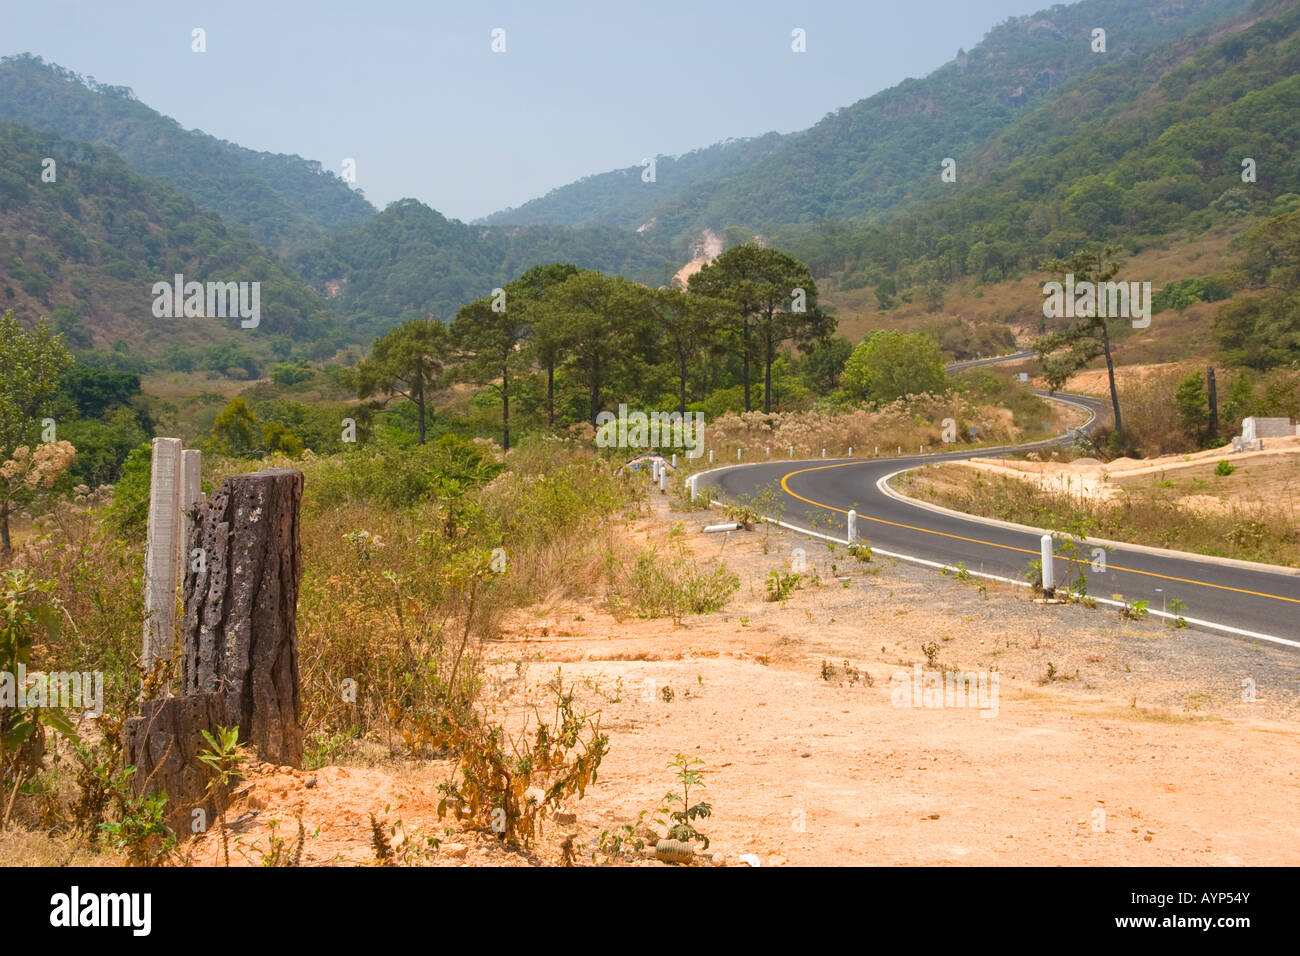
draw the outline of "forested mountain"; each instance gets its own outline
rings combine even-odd
[[[1133,251],[1182,229],[1194,234],[1223,217],[1279,215],[1300,207],[1300,4],[1272,3],[1232,30],[1207,31],[1166,48],[1094,71],[1046,105],[1019,120],[966,164],[972,182],[949,184],[949,193],[921,205],[890,224],[859,229],[836,223],[778,234],[776,240],[808,262],[819,276],[837,274],[839,289],[874,285],[883,307],[906,286],[970,276],[994,282],[1088,242],[1115,241]]]
[[[550,226],[511,228],[473,226],[447,218],[412,198],[393,203],[358,229],[335,233],[313,246],[291,255],[290,264],[319,290],[335,299],[334,306],[360,328],[379,335],[402,317],[433,315],[447,319],[466,303],[482,297],[541,262],[571,262],[582,268],[615,273],[656,286],[667,283],[678,267],[670,248],[634,231],[608,228],[573,229]]]
[[[735,225],[756,232],[819,221],[885,218],[906,199],[937,192],[942,160],[956,159],[959,181],[973,173],[968,164],[979,148],[1017,119],[1052,101],[1071,80],[1117,61],[1126,61],[1248,8],[1250,0],[1085,0],[1009,20],[991,30],[980,44],[922,79],[910,79],[832,114],[802,133],[720,146],[681,158],[678,168],[663,160],[658,167],[679,173],[659,176],[656,185],[642,183],[638,167],[588,178],[488,219],[493,223],[574,222],[639,225],[654,219],[654,229],[676,238]],[[1092,30],[1105,29],[1106,52],[1093,52]],[[661,202],[652,205],[647,198],[657,186]]]
[[[319,297],[238,227],[228,223],[164,183],[141,176],[111,151],[0,121],[0,310],[12,309],[25,324],[47,315],[73,350],[99,350],[125,368],[168,354],[171,361],[255,372],[262,358],[285,356],[313,341],[329,342],[341,333]],[[177,273],[189,281],[260,281],[260,324],[243,330],[237,318],[155,318],[153,284],[172,281]]]
[[[167,182],[199,204],[246,228],[256,241],[278,252],[301,245],[332,229],[358,225],[376,211],[362,195],[318,163],[297,157],[250,150],[195,130],[190,131],[137,100],[129,88],[101,84],[28,54],[0,59],[0,118],[75,140],[110,147],[136,171]]]
[[[639,165],[585,177],[516,208],[504,210],[482,219],[482,223],[496,225],[523,225],[610,226],[635,229],[647,224],[668,196],[680,202],[686,201],[698,185],[732,175],[770,156],[781,147],[785,138],[775,132],[763,136],[723,142],[676,157],[659,156],[655,161],[654,183],[644,182],[645,167]]]

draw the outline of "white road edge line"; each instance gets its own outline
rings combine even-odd
[[[1188,623],[1238,636],[1261,640],[1300,649],[1300,642],[1201,619],[1159,611],[1149,610],[1148,614],[1170,620],[1180,617]],[[762,520],[796,532],[839,543],[849,544],[848,540],[819,533],[760,514]],[[897,559],[937,569],[953,568],[953,566],[898,553],[873,548],[873,552]],[[697,479],[713,473],[770,464],[765,461],[716,467],[690,476]],[[1029,583],[982,572],[967,570],[970,575],[1028,588]],[[1116,607],[1124,606],[1120,602],[1104,598],[1092,598],[1097,602]],[[709,507],[725,507],[722,502],[709,499]],[[876,459],[861,459],[865,462]],[[1182,552],[1172,552],[1176,556]],[[966,514],[967,518],[975,518]]]
[[[1295,648],[1300,648],[1300,642],[1204,620],[1162,611],[1147,610],[1151,616],[1172,620],[1180,617],[1187,623],[1210,628],[1239,636],[1267,641]],[[873,547],[872,553],[941,570],[958,570],[953,566]],[[826,540],[847,545],[851,543],[846,539],[824,534],[764,516],[760,516],[765,521],[796,532]],[[1030,583],[983,572],[966,569],[969,575],[1025,588],[1031,588]],[[1124,607],[1124,602],[1106,598],[1092,597],[1097,603],[1115,607]],[[721,502],[710,501],[710,507],[725,507]]]
[[[1111,549],[1124,550],[1161,557],[1168,557],[1196,563],[1211,564],[1251,571],[1289,576],[1300,576],[1300,569],[1211,555],[1207,555],[1088,536],[1079,540]],[[1045,533],[1058,533],[1050,530],[962,512],[909,496],[889,486],[889,482],[899,475],[925,467],[923,464],[898,470],[882,477],[876,483],[877,489],[887,497],[920,509],[1000,528],[1040,536]]]

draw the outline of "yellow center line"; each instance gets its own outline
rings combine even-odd
[[[1110,569],[1171,581],[1300,604],[1299,599],[1151,572],[1108,564]],[[929,534],[1037,556],[1040,551],[1012,546],[887,520],[859,513],[858,518],[886,525]],[[782,488],[788,495],[813,506],[847,515],[848,511],[798,495],[788,485],[789,478],[805,473],[860,464],[856,462],[841,463],[800,469],[783,475],[780,483]],[[1079,564],[1090,563],[1080,559],[1058,556],[1068,561]]]

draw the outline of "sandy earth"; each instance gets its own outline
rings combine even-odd
[[[1203,363],[1196,361],[1189,361],[1140,364],[1130,364],[1115,366],[1116,385],[1121,391],[1141,385],[1153,378],[1177,372],[1185,373],[1202,367]],[[1109,373],[1104,366],[1097,369],[1087,369],[1076,373],[1067,380],[1061,390],[1068,392],[1109,396]]]
[[[437,850],[409,850],[408,862],[436,865],[523,865],[558,862],[560,840],[573,832],[579,863],[588,862],[601,830],[632,820],[674,784],[666,765],[678,751],[703,759],[712,816],[699,825],[730,866],[750,854],[762,865],[865,864],[1276,864],[1300,864],[1300,656],[1282,649],[1149,622],[1120,622],[1112,610],[1038,606],[1020,589],[994,590],[888,560],[865,565],[789,532],[762,529],[723,537],[699,534],[704,512],[674,513],[657,493],[630,535],[639,542],[662,539],[673,522],[683,522],[686,542],[703,558],[721,555],[743,582],[727,608],[675,627],[665,620],[615,619],[597,598],[520,613],[491,648],[486,706],[516,716],[559,671],[610,736],[611,749],[569,825],[550,825],[527,858],[436,814],[436,785],[451,771],[448,760],[399,760],[370,749],[351,758],[364,766],[329,767],[313,772],[268,769],[246,783],[229,816],[238,822],[233,862],[258,863],[267,845],[265,822],[274,817],[292,843],[299,812],[307,832],[302,862],[372,863],[370,812],[419,847],[431,836],[443,841]],[[999,675],[996,716],[982,717],[980,709],[894,706],[890,674],[926,664],[921,645],[929,641],[938,666]],[[802,548],[823,583],[797,590],[784,606],[763,600],[765,574],[790,565],[793,548]],[[213,862],[217,841],[211,835],[193,844],[194,862]],[[873,687],[846,674],[843,663],[871,675]]]
[[[710,229],[706,229],[694,243],[692,251],[693,258],[680,269],[673,277],[673,281],[683,288],[687,286],[689,278],[722,253],[723,249],[723,239]]]

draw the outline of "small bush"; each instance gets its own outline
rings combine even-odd
[[[611,569],[617,585],[610,599],[616,611],[630,611],[643,618],[670,617],[676,624],[688,615],[709,613],[723,607],[740,585],[739,577],[718,561],[707,561],[703,567],[681,543],[672,543],[665,552],[653,548],[640,554],[630,570],[621,574]]]

